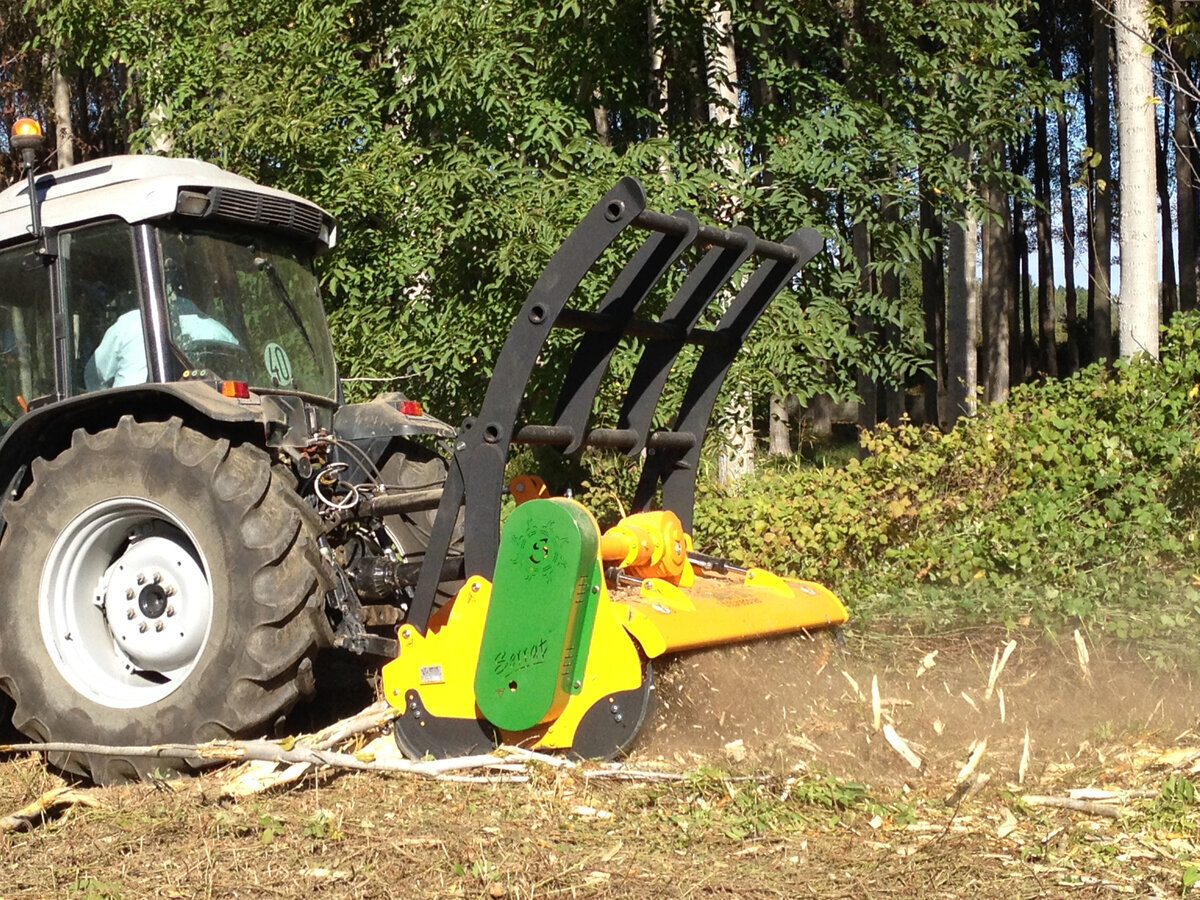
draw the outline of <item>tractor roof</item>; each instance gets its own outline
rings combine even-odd
[[[197,160],[147,155],[127,155],[103,158],[37,176],[36,184],[42,196],[41,214],[44,227],[63,227],[107,217],[120,217],[131,224],[175,214],[181,191],[218,191],[243,207],[248,203],[301,211],[301,215],[319,224],[313,235],[320,245],[331,248],[336,237],[332,216],[308,201],[290,193],[263,186],[211,164]],[[21,179],[0,193],[0,245],[29,235],[31,223],[27,180]]]

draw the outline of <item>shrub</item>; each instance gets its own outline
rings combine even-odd
[[[1130,604],[1146,585],[1174,591],[1193,615],[1200,612],[1200,593],[1188,577],[1200,540],[1200,315],[1178,315],[1164,336],[1160,362],[1141,360],[1087,368],[1069,379],[1019,386],[1005,403],[987,407],[948,433],[906,425],[862,434],[861,443],[867,455],[840,468],[769,470],[729,492],[707,484],[697,494],[697,546],[740,563],[750,562],[827,582],[851,596],[901,593],[915,585],[973,588],[955,593],[962,601],[1019,593],[1030,610],[1095,615],[1128,593]]]

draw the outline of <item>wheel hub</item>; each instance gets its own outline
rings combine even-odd
[[[207,595],[207,583],[195,559],[175,541],[162,536],[151,536],[136,541],[106,570],[100,591],[106,620],[112,634],[135,668],[163,672],[180,668],[195,656],[202,644],[207,621],[207,603],[188,596],[199,589]]]
[[[79,513],[60,533],[49,552],[39,591],[39,613],[43,638],[55,666],[72,687],[95,702],[114,708],[137,708],[159,701],[181,685],[203,655],[213,618],[213,593],[204,558],[185,523],[162,505],[143,498],[119,497],[97,503]]]

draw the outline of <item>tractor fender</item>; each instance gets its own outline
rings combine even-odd
[[[334,431],[340,438],[356,442],[362,442],[381,437],[409,437],[417,435],[429,435],[444,438],[453,438],[457,432],[455,428],[427,413],[417,404],[417,411],[406,413],[404,405],[410,401],[401,393],[392,392],[381,395],[368,402],[341,405],[334,413],[333,424]]]
[[[0,439],[0,535],[3,530],[4,504],[19,495],[27,480],[27,466],[35,457],[54,457],[69,445],[72,433],[79,428],[95,431],[115,426],[122,416],[131,415],[140,420],[161,422],[175,416],[196,430],[262,446],[277,444],[295,425],[293,412],[283,398],[254,396],[241,400],[224,397],[205,382],[177,382],[173,383],[149,383],[94,392],[39,406],[16,420]],[[298,417],[304,421],[302,408]]]

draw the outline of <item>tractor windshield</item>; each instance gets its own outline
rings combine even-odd
[[[164,276],[172,342],[191,369],[207,369],[221,379],[245,381],[253,387],[300,391],[333,398],[336,390],[336,376],[333,352],[310,253],[292,241],[274,235],[218,229],[191,229],[172,224],[158,228],[160,259]]]

